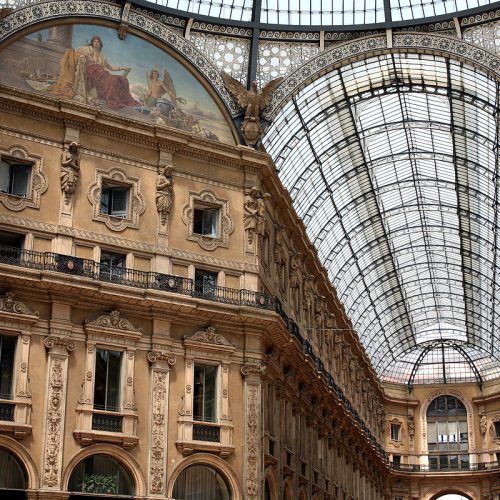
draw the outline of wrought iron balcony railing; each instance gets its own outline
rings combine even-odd
[[[88,259],[48,252],[40,252],[24,250],[16,247],[0,246],[0,263],[15,265],[30,268],[53,271],[71,275],[90,278],[103,282],[113,283],[145,289],[161,290],[190,296],[216,302],[269,310],[275,310],[275,301],[272,296],[263,292],[235,289],[217,286],[210,287],[197,283],[191,279],[161,273],[141,271],[125,268],[113,267]]]
[[[192,439],[194,440],[210,442],[220,442],[220,427],[216,425],[208,425],[197,423],[193,424],[193,430]]]
[[[492,462],[470,463],[460,463],[455,466],[451,464],[445,466],[441,465],[432,466],[434,465],[405,464],[401,464],[390,462],[390,466],[392,470],[407,472],[419,472],[430,473],[434,472],[438,473],[447,472],[451,472],[455,473],[459,472],[484,471],[496,470],[500,469],[500,463],[496,461]]]

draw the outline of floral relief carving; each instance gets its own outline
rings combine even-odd
[[[234,232],[234,223],[232,218],[229,213],[229,202],[227,199],[219,198],[210,190],[204,190],[198,193],[190,192],[188,196],[188,203],[183,207],[181,217],[187,229],[187,239],[196,242],[205,250],[212,251],[219,247],[227,248],[229,244],[229,236]],[[199,207],[220,209],[217,222],[216,235],[211,236],[194,233],[194,210]]]
[[[49,487],[53,487],[58,484],[59,470],[59,458],[61,442],[61,427],[63,400],[63,361],[57,358],[53,360],[50,371],[46,434],[46,440],[44,462],[44,469],[43,484]]]
[[[96,169],[96,178],[94,183],[89,186],[88,199],[93,208],[93,220],[103,222],[110,230],[117,231],[122,231],[127,228],[133,228],[137,229],[139,226],[139,216],[144,213],[146,205],[144,197],[140,191],[140,178],[128,177],[124,170],[117,168],[113,168],[107,171]],[[112,184],[129,188],[127,212],[126,216],[118,216],[105,214],[101,212],[101,207],[102,185],[107,182]]]
[[[257,500],[259,491],[259,458],[260,454],[259,417],[260,412],[259,405],[259,385],[247,385],[247,408],[246,451],[247,458],[246,469],[246,498],[250,500]]]
[[[18,145],[14,145],[7,150],[0,150],[2,156],[10,157],[31,165],[31,170],[25,196],[19,196],[3,192],[0,192],[0,202],[7,208],[13,211],[20,211],[26,208],[34,208],[39,209],[40,205],[41,195],[47,191],[48,187],[48,180],[47,176],[43,170],[43,161],[42,157],[32,154],[24,147]]]
[[[167,383],[167,373],[153,370],[153,388],[152,403],[151,426],[150,472],[150,493],[155,494],[160,494],[164,492],[165,462],[165,449],[166,405]]]

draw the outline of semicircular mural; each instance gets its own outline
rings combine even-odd
[[[200,82],[177,60],[156,46],[130,33],[123,41],[118,38],[116,29],[96,25],[76,24],[72,25],[59,25],[34,32],[16,41],[3,50],[0,59],[0,81],[10,85],[84,103],[136,119],[142,119],[154,124],[171,126],[209,139],[235,144],[232,132],[217,104]]]

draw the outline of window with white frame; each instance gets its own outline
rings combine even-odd
[[[124,277],[126,265],[126,256],[124,255],[111,252],[101,252],[100,261],[100,270],[99,268],[100,279],[118,282]]]
[[[400,424],[392,423],[391,426],[391,440],[396,442],[400,441],[400,436],[401,426]]]

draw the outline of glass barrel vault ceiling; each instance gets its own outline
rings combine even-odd
[[[352,26],[362,24],[374,24],[388,22],[409,21],[446,15],[488,5],[495,2],[488,0],[330,0],[261,0],[257,1],[249,0],[149,0],[150,3],[198,15],[213,17],[223,19],[248,22],[255,20],[265,24],[276,25],[307,26]]]
[[[378,374],[385,380],[408,383],[478,381],[500,376],[500,263],[498,259],[499,237],[498,131],[499,89],[497,82],[472,66],[440,57],[420,54],[393,54],[374,57],[331,71],[306,87],[282,109],[265,134],[264,145],[274,159],[282,182],[289,192],[313,242]]]

